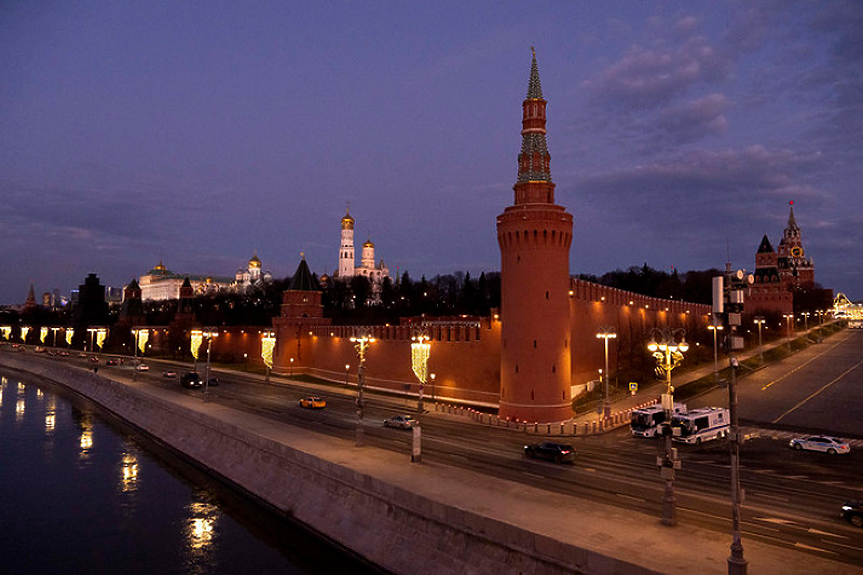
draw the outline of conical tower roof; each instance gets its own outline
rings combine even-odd
[[[793,201],[789,202],[790,208],[789,216],[788,220],[787,229],[790,230],[797,230],[799,229],[796,222],[793,210]]]
[[[535,51],[534,47],[531,47],[532,53],[532,62],[527,94],[527,99],[543,99],[543,97],[539,75]]]
[[[302,257],[301,261],[291,281],[289,290],[300,291],[317,291],[320,289],[309,268],[304,257]]]
[[[756,253],[772,253],[775,251],[773,247],[766,234],[765,234],[762,239],[758,249]]]

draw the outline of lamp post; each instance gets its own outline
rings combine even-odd
[[[429,376],[432,386],[432,401],[435,405],[435,410],[436,408],[435,384],[436,377],[436,374],[434,373],[430,373]]]
[[[718,367],[718,353],[717,336],[717,332],[723,330],[723,326],[717,323],[717,318],[715,314],[712,315],[713,324],[708,326],[708,329],[713,332],[714,363],[714,379],[717,384],[719,382]]]
[[[792,347],[793,331],[792,327],[793,313],[791,314],[783,314],[783,319],[784,317],[786,321],[787,331],[787,335],[789,338],[789,350]]]
[[[213,328],[207,328],[202,333],[202,337],[207,341],[207,358],[205,370],[205,382],[204,393],[205,397],[208,397],[208,393],[210,370],[210,365],[212,341],[213,338],[219,335],[218,331],[214,331]]]
[[[51,327],[50,330],[52,331],[53,339],[53,347],[56,348],[56,341],[57,331],[61,328],[57,327]]]
[[[363,409],[364,405],[363,394],[363,387],[365,376],[365,369],[366,353],[370,344],[375,342],[375,339],[366,333],[351,337],[350,340],[355,345],[358,361],[357,390],[357,417],[356,440],[356,446],[359,447],[363,446]]]
[[[760,358],[763,362],[763,358],[762,339],[762,326],[765,322],[765,318],[759,316],[754,319],[754,323],[757,325],[758,331],[758,342],[760,354]]]
[[[605,397],[603,405],[603,419],[606,420],[610,418],[611,414],[611,409],[609,385],[609,368],[608,345],[609,339],[615,339],[617,336],[615,329],[612,327],[603,327],[600,332],[596,333],[596,338],[604,340],[604,349],[605,369],[603,373],[605,382]]]
[[[98,330],[97,328],[87,328],[87,332],[89,333],[90,337],[90,351],[92,354],[93,350],[93,345],[95,335]]]
[[[275,333],[271,331],[265,331],[262,336],[261,347],[261,356],[266,368],[266,383],[270,385],[270,378],[273,365],[273,357],[276,341]]]
[[[813,314],[809,312],[802,312],[801,315],[802,315],[804,319],[805,332],[808,336],[808,317]]]
[[[671,371],[682,362],[685,353],[689,347],[685,340],[685,329],[654,328],[652,332],[652,338],[647,347],[656,360],[660,372],[664,373],[666,381],[666,393],[662,395],[662,403],[665,413],[665,422],[671,422],[673,409],[673,388],[671,384]],[[665,481],[665,489],[662,501],[662,516],[661,521],[664,525],[671,526],[676,525],[675,501],[673,484],[674,478],[674,470],[680,466],[675,449],[672,448],[670,428],[666,426],[665,433],[665,445],[664,454],[661,450],[656,462],[661,469],[661,476]]]
[[[349,364],[345,364],[345,385],[347,388],[349,381],[348,383],[348,378],[350,366]]]
[[[292,357],[289,362],[289,377],[292,377],[293,375],[293,368],[294,358]]]
[[[421,437],[422,427],[419,418],[424,411],[423,406],[423,393],[428,374],[427,366],[430,350],[429,336],[422,332],[412,336],[411,353],[411,359],[412,369],[419,381],[419,388],[417,409],[418,417],[418,424],[412,428],[413,437],[411,462],[421,462]]]

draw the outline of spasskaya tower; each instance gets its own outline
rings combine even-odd
[[[550,173],[550,159],[546,139],[546,102],[542,94],[535,52],[534,51],[526,98],[523,102],[521,150],[518,157],[518,176],[514,188],[514,203],[497,217],[497,234],[501,255],[501,317],[502,321],[500,417],[540,422],[564,421],[571,418],[571,338],[569,292],[569,254],[572,238],[573,217],[554,201],[554,185]]]

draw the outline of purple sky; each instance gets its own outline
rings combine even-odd
[[[645,263],[661,270],[723,268],[728,251],[735,268],[753,269],[755,252],[765,232],[776,247],[787,220],[790,199],[819,284],[863,299],[863,2],[445,2],[33,2],[12,0],[0,7],[0,304],[23,303],[32,280],[37,294],[57,288],[65,295],[94,271],[106,285],[122,286],[162,261],[174,272],[230,276],[256,252],[276,278],[293,274],[303,251],[313,272],[332,273],[337,266],[340,220],[349,201],[359,243],[370,237],[389,267],[417,278],[462,270],[475,273],[500,269],[494,218],[512,203],[520,142],[521,103],[526,93],[533,44],[548,108],[548,138],[557,201],[575,216],[571,273],[598,273]]]

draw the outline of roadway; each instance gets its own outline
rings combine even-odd
[[[747,495],[741,510],[744,548],[749,538],[863,567],[863,531],[847,524],[838,516],[842,501],[863,498],[863,467],[854,448],[863,444],[857,441],[848,457],[790,450],[787,439],[811,429],[841,431],[859,425],[863,396],[863,371],[860,367],[863,332],[847,330],[784,361],[747,376],[740,381],[740,406],[748,439],[741,447],[741,483]],[[543,439],[510,430],[481,425],[458,416],[426,412],[422,417],[423,459],[469,469],[497,477],[642,513],[646,521],[659,521],[663,487],[656,465],[658,441],[632,438],[625,428],[599,436],[578,437],[571,441],[579,452],[576,465],[559,465],[523,458],[523,444]],[[221,384],[206,391],[208,400],[343,439],[353,439],[356,428],[355,391],[336,384],[310,384],[278,377],[268,384],[262,376],[215,369]],[[683,536],[688,525],[711,529],[730,542],[729,456],[726,442],[712,442],[699,446],[678,445],[683,466],[675,482],[678,528]],[[414,413],[417,403],[367,392],[364,428],[366,444],[404,454],[406,465],[410,465],[411,433],[382,427],[382,420],[396,413]],[[163,378],[163,369],[187,370],[188,364],[146,360],[153,370],[136,374],[141,382],[204,398],[204,390],[184,390],[177,379]],[[327,409],[313,411],[298,407],[298,399],[311,393],[327,399]],[[690,406],[725,405],[725,391],[717,390],[690,401]],[[130,378],[130,367],[109,367],[101,363],[100,374]],[[88,360],[75,356],[66,360],[91,369]]]

